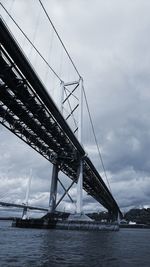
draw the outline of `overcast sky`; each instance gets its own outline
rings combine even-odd
[[[134,207],[149,206],[150,202],[150,88],[150,18],[149,14],[150,6],[150,1],[146,0],[53,0],[43,0],[45,7],[84,79],[85,88],[97,136],[112,192],[121,209],[125,210]],[[0,126],[0,197],[6,192],[10,192],[6,199],[23,203],[27,181],[31,167],[33,171],[30,199],[30,204],[48,205],[51,170],[51,164],[44,159],[12,134],[2,126]],[[64,54],[57,53],[60,49],[55,36],[41,10],[38,1],[34,0],[2,0],[2,2],[23,29],[39,48],[43,50],[44,55],[67,83],[68,79],[75,79],[76,75],[67,61]],[[1,7],[1,14],[24,50],[45,83],[51,96],[57,95],[57,87],[59,91],[59,83],[45,71],[45,67],[41,64],[37,64],[38,60],[27,43],[15,29],[15,27]],[[98,160],[96,149],[93,139],[89,133],[89,125],[87,116],[84,111],[84,129],[85,147],[101,174],[102,168]],[[99,204],[85,195],[84,207],[85,211],[102,209]],[[73,207],[67,201],[60,207],[68,209]],[[53,87],[49,89],[49,79],[53,79]],[[75,187],[71,193],[75,199]]]

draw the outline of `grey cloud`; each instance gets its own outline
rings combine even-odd
[[[150,4],[147,0],[142,1],[138,0],[134,1],[127,0],[122,1],[116,0],[109,1],[97,0],[93,2],[89,0],[77,1],[56,1],[52,0],[49,5],[49,1],[43,1],[54,23],[80,71],[84,78],[85,88],[91,111],[97,137],[101,150],[105,166],[114,196],[122,208],[126,208],[143,205],[149,205],[149,182],[150,162],[149,158],[150,136],[149,116],[150,114],[150,95],[149,91],[150,77],[149,73],[150,67],[149,41],[150,21],[149,12]],[[11,188],[15,188],[15,178],[18,179],[18,188],[22,184],[22,196],[25,189],[25,183],[24,178],[29,169],[33,167],[33,177],[31,195],[33,204],[42,202],[46,206],[49,191],[51,171],[51,166],[47,161],[1,127],[0,136],[0,147],[1,151],[0,156],[1,161],[0,172],[1,177],[8,177],[14,184]],[[32,39],[38,12],[33,14],[33,10],[39,10],[37,2],[31,1],[30,9],[25,1],[16,0],[11,11],[17,20]],[[97,168],[102,174],[102,167],[100,165],[86,111],[84,111],[84,140],[85,148],[89,154]],[[39,48],[43,47],[43,53],[47,59],[50,45],[51,32],[48,31],[46,19],[42,14],[39,26],[38,33],[35,41]],[[29,52],[33,63],[41,69],[36,68],[42,77],[45,77],[45,66],[38,64],[39,61],[34,59],[34,52],[31,53],[29,47],[25,42],[24,49],[29,56]],[[99,209],[100,205],[95,202],[85,195],[84,208],[86,210]],[[52,88],[56,93],[56,85],[59,86],[59,83],[54,83],[47,81],[49,92]],[[60,58],[56,59],[51,54],[51,63],[55,63],[59,70]],[[68,79],[68,70],[64,63],[63,69],[65,78]],[[66,204],[67,209],[72,209],[67,200],[62,203],[62,209]],[[10,9],[11,6],[10,1],[1,1]],[[16,32],[21,44],[24,44],[24,39]],[[28,15],[23,21],[22,16],[26,9]],[[13,32],[15,28],[7,18],[7,20]],[[75,188],[70,192],[75,200]],[[65,182],[65,187],[70,183],[62,177]],[[59,195],[63,191],[59,187]],[[45,40],[49,33],[49,39]],[[4,11],[2,15],[6,18]],[[5,185],[10,185],[7,181]]]

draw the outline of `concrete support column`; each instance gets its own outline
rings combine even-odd
[[[78,214],[80,214],[82,213],[82,209],[83,203],[82,204],[83,194],[83,162],[81,158],[80,162],[79,171],[79,176],[77,186],[77,210],[76,210]],[[83,120],[83,80],[81,77],[80,81],[80,85],[79,98],[79,110],[78,127],[78,139],[81,145],[82,145],[82,136]]]
[[[83,206],[82,204],[83,200],[82,202],[83,196],[82,197],[83,187],[83,162],[81,159],[79,169],[79,176],[77,186],[77,205],[76,212],[79,214],[83,213],[82,212],[82,206]]]
[[[118,214],[117,221],[119,225],[121,220],[120,216],[119,211]]]
[[[79,96],[79,106],[78,121],[78,139],[81,145],[82,145],[82,139],[83,123],[83,80],[81,77],[80,81]]]
[[[24,220],[28,219],[28,210],[27,206],[28,206],[29,193],[31,184],[32,174],[32,168],[30,171],[29,180],[28,181],[26,194],[25,201],[25,206],[23,210],[22,219],[26,219]]]
[[[24,207],[23,209],[22,220],[24,220],[28,219],[28,214],[27,216],[28,212],[28,211],[27,207]]]
[[[56,204],[57,192],[58,176],[59,169],[57,164],[53,164],[52,177],[50,191],[49,207],[49,212],[51,212],[51,213],[55,211]]]

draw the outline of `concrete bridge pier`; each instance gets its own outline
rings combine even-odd
[[[24,220],[28,219],[28,209],[26,205],[23,209],[22,218],[22,220]]]
[[[120,220],[120,213],[119,215],[118,211],[113,211],[109,210],[108,213],[108,221],[113,222],[118,222],[119,224]]]
[[[56,203],[57,193],[58,177],[59,167],[58,169],[58,164],[56,163],[57,164],[53,164],[52,176],[50,190],[49,208],[49,213],[51,213],[55,212]]]

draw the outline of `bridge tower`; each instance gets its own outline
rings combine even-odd
[[[77,214],[82,214],[83,198],[82,194],[83,192],[83,163],[82,159],[80,159],[79,170],[79,174],[77,186],[77,211],[76,209]],[[83,80],[81,77],[80,81],[79,96],[79,103],[78,120],[78,139],[81,145],[82,145],[82,140],[83,122]]]
[[[26,192],[25,201],[24,205],[25,205],[23,209],[22,218],[24,220],[28,218],[28,205],[29,195],[31,183],[32,175],[32,170],[30,170],[30,172],[28,180]]]
[[[77,81],[66,83],[62,82],[61,85],[60,104],[60,110],[63,116],[64,103],[74,94],[74,93],[77,89],[79,86],[79,90],[78,94],[79,96],[78,103],[68,116],[73,115],[74,111],[78,108],[78,125],[74,132],[74,134],[77,130],[77,137],[81,145],[82,145],[82,140],[83,122],[83,79],[81,76],[80,79]],[[77,191],[76,208],[76,212],[79,216],[82,214],[83,210],[83,162],[81,157],[79,164],[78,174]],[[64,97],[64,93],[66,87],[69,88],[67,87],[73,88],[70,90],[70,94],[65,98]]]
[[[76,109],[78,109],[78,121],[77,126],[73,133],[77,133],[77,137],[81,145],[82,145],[82,141],[83,121],[83,79],[81,78],[77,81],[70,82],[68,83],[64,83],[63,80],[60,84],[60,88],[59,95],[57,100],[57,104],[60,111],[63,116],[65,103],[73,96],[78,87],[78,95],[79,93],[78,104],[69,112],[71,113],[67,116],[66,120],[71,116],[72,116]],[[53,213],[58,205],[58,203],[56,203],[57,195],[57,189],[58,181],[60,182],[59,177],[58,179],[59,169],[59,165],[57,161],[57,155],[53,164],[51,183],[50,189],[49,210],[50,213]],[[81,215],[83,211],[83,164],[82,157],[79,162],[78,175],[77,189],[76,210],[76,214]],[[64,195],[61,199],[61,201],[66,194],[67,194],[72,202],[74,202],[68,193],[68,192],[74,183],[72,183],[70,187],[66,190],[62,184],[61,185],[65,191]],[[70,93],[67,95],[65,95],[65,90],[66,90]]]

